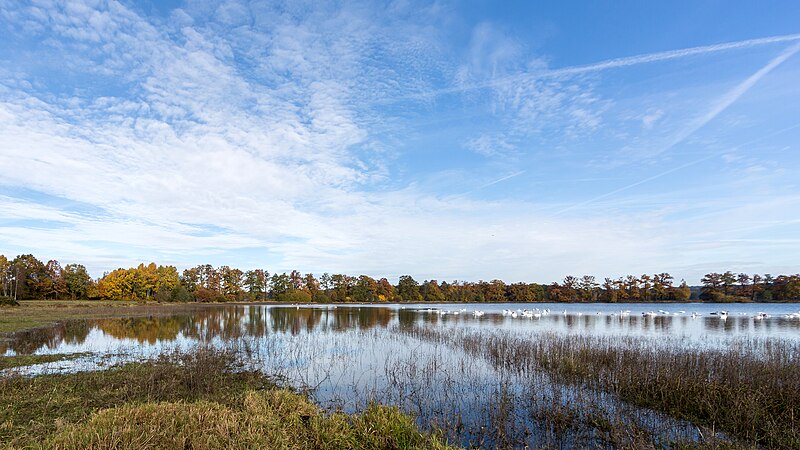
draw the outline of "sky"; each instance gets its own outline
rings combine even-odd
[[[552,282],[569,275],[606,277],[667,272],[694,285],[708,272],[798,273],[800,257],[800,2],[672,1],[501,2],[491,1],[200,1],[0,0],[0,253],[84,263],[93,275],[150,261],[184,268],[204,264],[286,271],[398,277],[407,273],[417,279]]]

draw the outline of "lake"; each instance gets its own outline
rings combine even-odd
[[[800,343],[800,305],[794,304],[507,304],[367,305],[228,305],[201,307],[194,312],[165,317],[106,319],[66,322],[51,328],[24,333],[0,345],[0,354],[85,354],[75,359],[27,367],[18,370],[27,375],[66,371],[102,369],[120,363],[152,358],[164,352],[188,351],[201,345],[232,349],[242,356],[243,367],[263,370],[281,383],[306,392],[325,408],[356,412],[372,401],[394,405],[414,414],[423,427],[438,426],[454,442],[469,447],[599,445],[597,428],[574,426],[564,431],[553,418],[554,410],[580,423],[602,417],[611,422],[640,427],[653,435],[656,442],[697,441],[702,437],[694,424],[624,402],[612,395],[562,380],[519,355],[519,349],[529,346],[556,345],[621,345],[645,351],[692,352],[758,352],[780,341],[794,351]],[[494,349],[504,349],[501,358]]]

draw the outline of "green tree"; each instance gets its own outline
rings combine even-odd
[[[80,298],[82,299],[87,297],[89,287],[94,282],[84,266],[80,264],[67,264],[63,270],[63,275],[66,286],[67,294],[72,297],[73,300]]]
[[[722,293],[721,289],[723,285],[722,274],[714,272],[705,275],[701,280],[702,286],[701,299],[704,301],[721,301]]]
[[[180,278],[180,282],[183,287],[189,292],[194,292],[201,283],[201,273],[199,268],[195,267],[184,270]]]
[[[748,292],[750,283],[752,279],[748,274],[744,273],[739,273],[737,276],[737,282],[739,283],[738,296],[750,297],[750,293]]]
[[[11,279],[12,281],[11,269],[12,265],[5,255],[0,255],[0,296],[8,297],[12,295],[12,286]]]
[[[244,283],[252,300],[257,300],[259,299],[266,300],[266,296],[269,273],[261,269],[256,269],[247,271],[244,276]]]
[[[597,301],[599,293],[599,284],[595,281],[595,277],[590,275],[584,275],[579,281],[579,287],[581,292],[580,296],[583,301]]]
[[[418,282],[413,279],[410,275],[404,275],[399,278],[399,283],[396,290],[400,302],[417,302],[422,301],[422,297],[420,293]]]
[[[292,289],[291,283],[289,277],[286,273],[281,274],[275,274],[271,277],[270,282],[270,297],[276,300],[280,300],[283,295],[291,291]]]

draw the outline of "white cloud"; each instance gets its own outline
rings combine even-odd
[[[568,206],[520,200],[491,201],[424,190],[408,179],[385,181],[398,170],[390,166],[391,142],[405,138],[402,117],[374,106],[439,92],[432,87],[457,79],[461,83],[448,92],[471,92],[473,86],[490,86],[489,98],[463,96],[464,105],[485,108],[506,127],[470,130],[465,146],[478,154],[515,163],[521,146],[538,133],[555,130],[567,139],[590,135],[603,127],[611,101],[596,92],[594,81],[578,74],[716,51],[716,47],[645,56],[555,71],[499,29],[484,23],[474,30],[470,50],[462,62],[447,54],[438,37],[448,11],[392,3],[392,18],[380,24],[372,20],[380,5],[287,4],[283,10],[262,4],[218,2],[202,15],[196,8],[172,11],[169,26],[144,17],[120,3],[42,2],[39,6],[4,10],[3,17],[12,24],[33,24],[25,33],[51,32],[32,53],[63,54],[63,90],[49,90],[39,73],[2,69],[0,82],[0,187],[39,192],[24,198],[0,195],[0,245],[88,263],[96,273],[145,259],[188,266],[230,256],[241,249],[262,252],[270,270],[336,271],[380,275],[413,274],[419,278],[460,279],[556,280],[568,273],[588,273],[607,268],[622,272],[664,271],[686,227],[673,230],[660,214],[587,214],[580,217],[553,217],[552,210]],[[455,171],[475,191],[526,174],[527,167],[493,171]],[[88,205],[90,212],[47,203],[47,197]],[[640,119],[646,128],[658,123],[662,110],[655,110]],[[700,228],[691,236],[698,237],[712,228]]]
[[[657,109],[648,113],[641,117],[642,124],[645,129],[651,129],[657,121],[658,121],[664,116],[664,111],[660,109]]]

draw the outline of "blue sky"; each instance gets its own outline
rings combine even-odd
[[[66,262],[83,262],[95,274],[152,260],[182,268],[204,263],[279,271],[326,272],[447,280],[555,281],[569,274],[608,277],[667,271],[694,284],[705,272],[730,270],[757,273],[797,273],[800,250],[800,2],[397,2],[97,1],[0,1],[0,254],[29,253]]]

